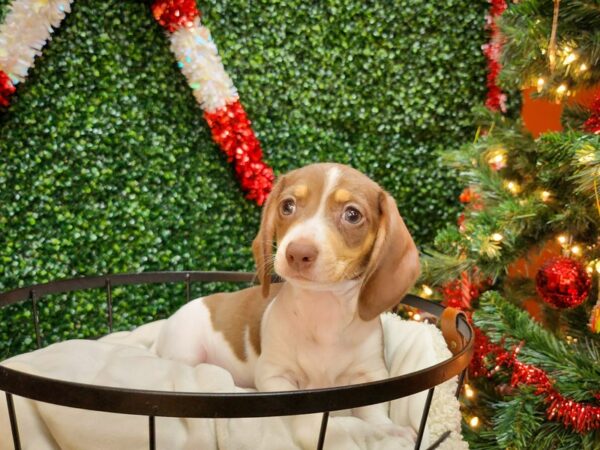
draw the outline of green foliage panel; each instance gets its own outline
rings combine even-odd
[[[252,270],[250,243],[258,227],[260,208],[243,199],[232,171],[211,139],[199,109],[170,51],[166,37],[151,15],[146,1],[79,0],[36,64],[8,112],[0,116],[0,290],[71,276],[128,271],[196,269]],[[278,173],[315,161],[336,161],[353,165],[383,184],[395,197],[419,244],[428,243],[439,227],[455,217],[458,186],[452,175],[438,162],[438,152],[456,147],[473,135],[470,108],[482,100],[485,88],[483,57],[485,1],[320,2],[236,1],[199,3],[228,70],[238,88],[265,151],[265,157]],[[104,294],[91,292],[80,296],[42,299],[41,309],[48,318],[45,333],[50,339],[104,333]],[[181,288],[146,294],[124,293],[115,319],[122,329],[166,314],[180,303]],[[0,356],[28,349],[32,341],[18,336],[32,328],[26,307],[10,307],[0,316]],[[8,0],[0,0],[0,16],[5,16]]]

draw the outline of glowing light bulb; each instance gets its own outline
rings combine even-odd
[[[413,316],[413,320],[418,321],[422,320],[421,319],[421,317],[419,313],[415,313]]]
[[[498,233],[495,233],[491,235],[491,240],[497,242],[499,242],[503,240],[504,236],[502,234]]]
[[[507,188],[511,193],[516,194],[520,191],[520,187],[519,184],[513,181],[509,181],[506,185]]]
[[[551,196],[551,193],[548,191],[542,191],[540,194],[540,196],[543,202],[545,202],[549,200]]]
[[[582,251],[581,247],[579,245],[575,245],[571,247],[571,252],[575,255],[581,255]]]
[[[569,53],[564,60],[564,64],[567,65],[571,64],[573,62],[577,59],[577,54],[573,52],[571,53]]]
[[[422,292],[425,297],[430,297],[433,293],[433,292],[432,288],[426,285],[423,285],[422,288]]]
[[[497,171],[505,167],[506,167],[507,157],[506,153],[506,149],[500,146],[496,146],[495,148],[491,149],[487,156],[487,160],[488,164],[492,167],[492,169]]]
[[[475,394],[475,391],[471,388],[469,384],[465,384],[464,388],[465,392],[465,396],[468,398],[473,398]]]
[[[542,91],[544,86],[545,82],[544,78],[540,77],[537,81],[537,91],[540,92]]]
[[[565,235],[559,235],[557,238],[558,242],[562,245],[566,244],[568,240],[568,237]]]
[[[477,416],[473,416],[469,421],[470,426],[473,428],[479,427],[478,426],[480,422],[479,418]]]
[[[567,86],[565,84],[560,84],[556,90],[557,94],[562,95],[567,91]]]
[[[588,66],[584,63],[583,63],[579,66],[579,70],[582,71],[582,72],[587,70],[588,68]]]
[[[505,162],[506,158],[504,155],[500,154],[499,154],[495,156],[489,161],[499,164],[500,164]]]
[[[597,273],[600,273],[600,260],[598,260],[595,265],[595,269]]]

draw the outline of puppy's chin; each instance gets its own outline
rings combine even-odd
[[[352,280],[330,281],[317,281],[293,277],[284,276],[277,273],[288,283],[299,288],[310,291],[314,291],[345,292],[360,285],[361,281],[360,279]]]
[[[336,290],[339,288],[346,288],[360,282],[361,278],[357,277],[350,279],[344,277],[339,274],[332,274],[318,268],[307,271],[299,272],[295,270],[286,264],[277,264],[277,260],[274,267],[277,275],[289,283],[303,289],[319,291],[327,291]]]

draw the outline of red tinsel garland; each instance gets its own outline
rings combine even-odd
[[[250,121],[240,101],[236,99],[228,102],[225,106],[215,111],[204,112],[204,116],[211,130],[212,137],[227,156],[228,162],[232,164],[242,188],[246,193],[246,198],[253,200],[259,205],[263,204],[271,190],[274,178],[273,170],[262,159],[263,153],[259,142],[252,129]],[[194,20],[201,15],[196,6],[195,0],[154,0],[151,6],[152,12],[156,20],[167,30],[172,34],[182,27],[190,27],[194,25]]]
[[[4,71],[0,70],[0,105],[7,108],[10,104],[10,97],[15,93],[16,89],[11,80],[8,76]]]
[[[201,14],[197,8],[195,0],[156,0],[151,4],[151,9],[154,17],[160,25],[172,33],[182,26],[191,26],[195,18]]]
[[[262,150],[260,144],[253,131],[250,122],[239,100],[211,113],[205,112],[204,116],[211,130],[213,139],[221,148],[227,156],[228,161],[233,163],[236,172],[239,178],[243,189],[248,192],[247,198],[256,201],[260,206],[264,203],[270,191],[274,177],[273,170],[262,161]]]
[[[600,93],[594,101],[591,107],[591,114],[584,124],[583,127],[586,132],[594,134],[600,134]]]
[[[487,17],[486,15],[487,27],[490,31],[490,42],[481,46],[488,63],[487,86],[488,90],[485,105],[492,111],[500,111],[505,112],[506,108],[506,96],[497,84],[497,80],[501,69],[501,65],[499,61],[502,45],[500,32],[496,20],[507,8],[507,4],[505,0],[490,0],[491,5]]]
[[[548,375],[544,370],[533,365],[522,363],[516,358],[524,343],[522,343],[511,351],[507,351],[503,346],[492,343],[481,330],[475,327],[475,352],[471,367],[471,371],[474,376],[484,376],[491,377],[503,366],[512,370],[511,383],[513,387],[523,384],[536,387],[535,395],[542,395],[547,406],[546,411],[548,420],[558,420],[566,426],[571,427],[579,433],[583,433],[600,429],[600,407],[567,399],[557,391]],[[490,356],[494,356],[494,368],[490,371],[486,365],[485,359]]]

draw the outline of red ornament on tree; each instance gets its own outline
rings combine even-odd
[[[591,133],[596,134],[600,134],[600,93],[596,98],[591,107],[591,115],[586,121],[583,126],[585,131]]]
[[[558,257],[550,260],[541,267],[536,276],[536,288],[538,293],[544,301],[557,308],[572,308],[581,304],[587,297],[590,291],[591,281],[583,266],[575,260],[565,257]]]

